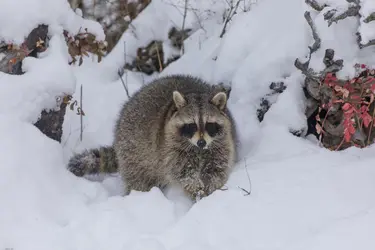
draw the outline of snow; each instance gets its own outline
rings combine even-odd
[[[19,44],[23,42],[25,37],[35,28],[40,24],[46,24],[50,25],[52,29],[57,27],[66,29],[70,33],[75,34],[87,28],[89,32],[95,34],[99,40],[105,38],[104,33],[99,24],[93,21],[84,19],[75,13],[70,7],[69,3],[65,0],[42,1],[40,0],[18,0],[16,5],[13,0],[1,0],[0,17],[1,26],[0,31],[0,39],[4,41]]]
[[[374,1],[368,0],[362,0],[361,3],[363,7],[361,8],[360,13],[362,17],[361,18],[361,24],[359,28],[359,31],[361,34],[362,43],[365,44],[374,39],[375,39],[375,24],[372,22],[367,23],[363,22],[364,19],[368,17],[371,13],[375,12],[375,5]]]
[[[223,28],[222,15],[227,7],[226,0],[192,1],[185,27],[193,29],[192,34],[185,42],[185,54],[177,61],[168,66],[160,75],[176,73],[191,73],[213,83],[224,82],[232,86],[229,106],[236,120],[241,140],[241,158],[227,184],[228,191],[217,191],[193,205],[177,187],[173,187],[164,194],[156,187],[148,192],[133,192],[124,198],[122,183],[118,175],[77,177],[66,171],[66,163],[74,152],[111,144],[113,140],[113,127],[122,103],[128,99],[117,71],[125,60],[131,60],[137,48],[146,45],[153,39],[162,39],[164,48],[168,48],[167,33],[172,24],[182,24],[181,1],[154,0],[133,22],[135,28],[125,32],[116,48],[99,64],[94,57],[86,58],[81,66],[67,66],[68,55],[61,29],[72,29],[84,23],[103,34],[96,22],[84,20],[68,8],[65,1],[55,0],[49,2],[34,0],[23,1],[26,7],[22,15],[17,15],[19,8],[7,0],[0,2],[0,19],[9,25],[0,28],[0,39],[21,42],[22,38],[41,21],[52,26],[50,46],[38,59],[24,59],[23,69],[27,72],[20,76],[0,75],[0,201],[0,249],[59,249],[184,250],[311,249],[318,250],[373,249],[375,245],[373,234],[375,230],[375,189],[374,146],[362,150],[353,148],[340,152],[333,152],[320,148],[315,138],[300,138],[292,135],[289,130],[306,130],[304,95],[302,91],[303,76],[293,65],[295,57],[304,60],[313,41],[310,30],[302,14],[309,9],[301,0],[260,0],[246,12],[239,11],[228,26],[224,38],[218,38]],[[358,25],[354,17],[328,27],[322,13],[313,12],[312,16],[322,41],[322,48],[313,55],[310,66],[318,70],[322,67],[321,59],[326,48],[334,48],[336,57],[345,61],[342,75],[347,77],[353,74],[353,65],[358,62],[375,65],[373,49],[357,50],[355,33]],[[73,100],[79,100],[81,85],[83,89],[83,140],[80,141],[80,118],[75,111],[67,110],[64,121],[62,142],[58,143],[48,138],[31,124],[37,120],[41,110],[56,106],[55,98],[60,92],[73,93]],[[257,122],[256,111],[259,101],[269,90],[271,81],[283,81],[288,88],[279,95],[261,123]],[[158,75],[147,76],[128,71],[123,77],[131,95]],[[330,0],[338,5],[346,2]],[[251,191],[249,196],[244,190]]]
[[[75,78],[71,71],[70,67],[66,64],[69,54],[62,35],[55,34],[51,38],[49,48],[37,59],[29,57],[23,61],[22,68],[25,74],[21,75],[10,75],[0,72],[0,114],[4,114],[16,117],[22,120],[30,122],[36,122],[43,108],[52,109],[57,106],[56,98],[63,93],[73,93],[75,89]]]

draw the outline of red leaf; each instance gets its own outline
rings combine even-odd
[[[367,128],[372,121],[372,117],[366,112],[367,113],[364,113],[361,117],[363,121],[365,127]]]
[[[352,108],[351,104],[347,103],[345,103],[342,107],[343,110],[346,111]]]
[[[353,94],[352,96],[351,94],[351,99],[354,100],[361,100],[361,96],[357,94]]]
[[[351,136],[352,136],[347,128],[346,130],[345,128],[344,133],[345,142],[350,142],[351,138]]]
[[[367,128],[372,121],[373,120],[371,115],[368,112],[368,106],[364,106],[366,105],[362,106],[360,110],[361,114],[360,117],[362,120],[365,127]]]
[[[336,75],[335,77],[334,73],[328,72],[330,73],[327,73],[324,79],[324,83],[330,86],[335,85],[335,83],[337,80]]]
[[[371,77],[367,77],[365,82],[363,83],[366,84],[373,83],[375,80],[375,78],[370,76]]]
[[[344,87],[350,91],[348,92],[353,92],[354,90],[353,86],[349,83],[351,82],[348,82],[344,84]]]
[[[349,132],[349,133],[353,135],[355,133],[355,129],[352,122],[351,124],[350,122],[349,128],[348,126]]]
[[[338,103],[342,103],[345,101],[338,99],[334,99],[336,100],[332,100],[332,102],[333,104]]]
[[[347,114],[345,115],[344,124],[344,138],[346,142],[350,142],[352,136],[355,132],[355,128],[351,119],[352,114]]]
[[[361,64],[361,68],[363,69],[367,67],[366,66],[365,64]]]

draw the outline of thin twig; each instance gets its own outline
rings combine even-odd
[[[127,71],[125,68],[124,72],[126,80],[126,81],[123,80],[122,75],[120,70],[118,70],[118,72],[119,78],[120,78],[126,93],[128,98],[130,98],[130,95],[128,89],[128,82]],[[127,63],[127,58],[126,47],[126,43],[124,40],[124,65],[128,64]]]
[[[160,73],[163,69],[163,66],[159,51],[158,46],[156,46],[157,58],[158,58],[159,66],[159,71]],[[183,49],[183,45],[182,43],[182,47]]]
[[[83,138],[83,110],[82,112],[83,108],[83,86],[81,83],[80,90],[80,138],[81,142]]]
[[[372,130],[372,128],[374,125],[375,110],[375,106],[374,106],[372,114],[372,124],[370,126],[368,137],[367,144],[370,145],[370,138]]]
[[[303,63],[297,58],[295,61],[295,67],[302,71],[303,74],[311,76],[313,78],[315,78],[313,73],[309,72],[308,67],[309,69],[309,65],[311,58],[312,54],[318,50],[320,48],[321,44],[321,40],[316,29],[316,28],[315,24],[314,24],[309,11],[304,12],[304,16],[306,20],[312,31],[312,35],[314,40],[314,44],[311,46],[309,46],[309,53],[308,60],[304,63]]]
[[[232,18],[235,14],[238,8],[240,3],[243,0],[237,0],[237,2],[235,6],[233,6],[233,4],[231,4],[229,13],[228,14],[226,17],[224,25],[221,33],[219,37],[222,38],[226,32],[226,29],[228,24],[231,20]],[[233,1],[231,2],[233,3]]]
[[[184,32],[186,19],[187,13],[188,4],[188,0],[185,0],[184,12],[183,16],[182,31],[183,32],[182,35],[183,36],[182,39],[182,44],[181,51],[183,55],[185,51],[184,48],[185,33]]]
[[[198,24],[202,30],[206,33],[207,33],[207,32],[202,23],[202,21],[200,17],[198,16],[197,11],[193,9],[192,11],[194,15],[195,15],[198,22]]]
[[[343,144],[345,140],[345,135],[342,140],[335,150],[336,151],[338,151],[341,147]]]
[[[120,70],[119,69],[118,74],[120,78],[126,93],[128,98],[130,98],[129,92],[128,89],[127,83],[125,83],[122,77]],[[127,71],[126,69],[125,72]]]
[[[243,188],[238,186],[238,188],[245,192],[244,196],[246,196],[251,195],[252,187],[250,176],[248,172],[246,160],[246,158],[244,159],[245,163],[245,169],[247,176],[249,184],[249,190],[247,190]]]
[[[325,132],[324,130],[324,126],[327,119],[328,115],[332,108],[330,107],[327,111],[325,116],[321,125],[322,130],[322,134],[323,136]],[[322,145],[322,136],[320,136],[319,139],[320,145]]]

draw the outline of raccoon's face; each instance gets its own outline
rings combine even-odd
[[[225,136],[230,130],[230,122],[224,111],[225,111],[227,99],[227,94],[224,92],[219,92],[213,96],[205,96],[197,94],[192,94],[184,96],[179,91],[174,91],[173,95],[173,99],[176,109],[176,111],[171,118],[170,123],[173,128],[174,138],[175,138],[186,147],[194,146],[200,149],[207,149],[211,147],[214,142],[219,142],[225,140]]]

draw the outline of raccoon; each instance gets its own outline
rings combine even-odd
[[[159,78],[141,88],[125,103],[120,112],[115,128],[115,139],[112,147],[104,147],[86,151],[71,158],[67,168],[76,175],[81,176],[88,173],[109,172],[119,172],[125,184],[125,195],[129,194],[131,190],[148,191],[153,187],[164,188],[170,184],[176,184],[181,186],[189,197],[196,200],[209,195],[216,190],[222,188],[226,182],[237,157],[237,136],[235,123],[230,112],[227,107],[227,102],[231,89],[220,85],[210,85],[201,79],[187,75],[172,75]]]

